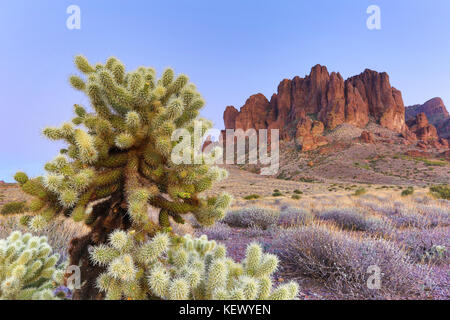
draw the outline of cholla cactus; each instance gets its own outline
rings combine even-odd
[[[191,299],[201,300],[206,299],[228,299],[243,300],[266,299],[272,300],[287,299],[295,299],[298,293],[298,285],[293,281],[273,289],[271,276],[278,266],[278,259],[275,255],[263,253],[261,247],[257,244],[248,245],[245,261],[241,264],[235,262],[227,256],[226,249],[223,245],[219,245],[214,241],[209,241],[205,235],[194,239],[189,235],[171,238],[165,233],[159,233],[151,240],[144,243],[135,241],[134,232],[115,231],[110,236],[108,244],[95,247],[90,254],[94,263],[104,266],[107,270],[97,278],[97,285],[100,290],[106,292],[106,299],[140,299],[157,298],[174,300]]]
[[[21,184],[23,191],[36,197],[29,208],[39,215],[30,221],[30,226],[38,229],[57,214],[71,215],[75,220],[92,224],[100,214],[95,210],[87,210],[89,203],[110,197],[110,211],[121,214],[125,211],[134,226],[142,233],[148,232],[160,226],[168,227],[170,217],[179,223],[183,222],[182,215],[191,212],[201,224],[211,224],[222,217],[231,200],[227,194],[209,198],[199,197],[200,193],[210,188],[213,182],[226,177],[226,170],[209,166],[198,150],[190,147],[194,141],[170,141],[175,129],[183,128],[192,133],[196,124],[204,134],[212,123],[197,117],[204,102],[193,84],[189,83],[188,77],[182,74],[176,77],[172,69],[165,70],[159,80],[152,68],[142,67],[127,73],[124,65],[114,57],[108,59],[105,64],[92,65],[82,56],[76,56],[75,64],[84,77],[72,76],[70,82],[74,88],[83,92],[89,97],[93,112],[89,112],[82,106],[74,105],[75,118],[58,128],[46,128],[42,131],[49,139],[65,141],[68,146],[52,161],[45,165],[47,175],[30,180],[23,171],[16,174],[15,179]],[[192,160],[200,155],[200,164],[176,164],[171,161],[171,150],[181,143],[188,146],[182,150],[190,155]],[[148,205],[160,209],[159,221],[149,221],[147,214]]]
[[[0,300],[9,299],[15,300],[46,299],[44,300],[56,299],[53,293],[54,283],[60,282],[63,275],[63,271],[56,268],[56,264],[59,259],[59,254],[52,254],[52,248],[48,245],[46,237],[35,237],[28,233],[23,234],[17,230],[9,235],[7,239],[0,239]]]

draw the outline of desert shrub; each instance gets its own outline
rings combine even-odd
[[[279,226],[287,227],[298,226],[310,224],[314,219],[314,215],[309,211],[302,208],[293,208],[291,207],[281,211],[278,222]]]
[[[251,226],[253,227],[246,228],[243,233],[245,237],[251,238],[264,237],[271,237],[277,234],[278,230],[279,229],[273,226],[266,229],[260,229],[262,228]]]
[[[169,238],[166,233],[159,233],[152,239],[144,243],[136,242],[132,233],[127,233],[123,231],[115,231],[110,236],[108,244],[95,247],[92,251],[91,258],[98,264],[106,267],[106,271],[98,277],[97,284],[101,291],[106,292],[106,298],[111,300],[124,299],[141,300],[159,298],[169,300],[212,300],[226,299],[239,300],[270,299],[274,300],[293,299],[298,295],[298,284],[291,282],[272,289],[272,282],[271,275],[277,269],[278,259],[275,255],[263,253],[261,247],[257,244],[250,244],[247,248],[245,260],[242,264],[235,262],[227,256],[226,248],[222,245],[217,245],[215,241],[208,241],[207,237],[193,238],[189,236]]]
[[[394,224],[397,228],[408,227],[417,227],[421,228],[427,226],[426,218],[416,210],[414,210],[400,202],[396,202],[394,205],[394,210],[388,213],[387,216]]]
[[[29,233],[23,234],[18,231],[13,232],[5,239],[0,239],[0,300],[49,300],[56,299],[53,293],[54,286],[54,282],[62,282],[63,271],[56,266],[59,256],[58,254],[52,254],[52,248],[48,245],[46,237],[41,237],[33,236]]]
[[[356,196],[359,196],[364,194],[368,192],[367,191],[365,188],[360,188],[358,189],[354,192],[355,197]]]
[[[232,231],[230,227],[226,224],[224,223],[218,222],[212,226],[208,227],[203,227],[200,231],[201,233],[206,235],[209,239],[214,240],[226,240],[230,238],[232,234]]]
[[[449,226],[444,228],[435,228],[431,230],[427,229],[420,229],[414,228],[399,230],[395,233],[395,240],[403,246],[410,257],[416,262],[438,264],[450,264],[450,255],[449,251],[450,245],[450,230]]]
[[[297,189],[296,188],[293,192],[296,194],[303,194],[303,192]]]
[[[307,183],[314,183],[315,181],[315,179],[314,178],[306,177],[301,177],[300,176],[299,181]]]
[[[248,195],[243,198],[246,200],[250,200],[259,199],[260,197],[260,195],[256,194],[250,194],[252,195]]]
[[[434,202],[434,199],[431,198],[427,196],[415,196],[413,199],[414,202],[416,203],[425,204],[429,204]]]
[[[412,263],[407,254],[392,242],[381,239],[354,237],[329,227],[315,224],[285,231],[283,235],[275,241],[271,249],[280,256],[282,268],[281,274],[293,278],[302,276],[312,278],[322,282],[326,288],[340,297],[356,299],[366,299],[395,298],[403,296],[414,296],[420,294],[422,285],[429,286],[428,280],[425,276],[423,270]],[[368,289],[367,283],[371,266],[377,266],[382,273],[381,286],[379,290]]]
[[[449,164],[445,161],[437,160],[431,160],[424,158],[420,158],[420,159],[425,165],[430,166],[439,166],[444,167],[442,166],[446,166]]]
[[[295,194],[291,196],[292,199],[297,200],[301,199],[301,196],[297,194]]]
[[[275,192],[273,193],[272,194],[273,197],[278,197],[284,195],[280,192]]]
[[[401,202],[395,202],[393,208],[389,211],[385,212],[386,216],[392,221],[395,226],[401,228],[405,227],[426,228],[433,228],[439,226],[443,226],[450,225],[450,212],[448,208],[439,206],[432,204],[423,205],[423,204],[408,205]]]
[[[440,226],[450,226],[450,204],[444,204],[440,205],[432,204],[417,204],[413,207],[420,212],[421,212],[424,219],[423,227],[428,228],[432,228]]]
[[[273,191],[274,193],[278,193],[281,191],[278,189],[274,189]]]
[[[424,218],[423,216],[412,211],[408,208],[401,202],[397,202],[393,203],[384,199],[378,199],[374,202],[370,201],[360,201],[359,204],[387,217],[396,227],[400,227],[421,226],[424,224]]]
[[[316,212],[316,216],[320,219],[326,221],[331,221],[344,230],[363,231],[375,233],[389,233],[391,228],[387,222],[381,218],[369,215],[362,212],[356,208],[329,208],[322,211]]]
[[[408,187],[408,188],[404,190],[401,192],[401,196],[406,196],[411,195],[415,192],[414,191],[413,187]]]
[[[4,204],[2,208],[0,213],[4,215],[10,214],[21,213],[25,211],[26,211],[26,202],[22,201],[13,201],[15,202],[11,202]]]
[[[222,221],[230,226],[243,228],[256,227],[265,230],[271,227],[276,226],[279,216],[279,212],[271,209],[259,207],[250,207],[248,208],[241,208],[236,210],[232,210],[227,213],[225,217]]]
[[[450,187],[448,186],[434,186],[430,187],[430,192],[436,197],[441,199],[450,200]]]

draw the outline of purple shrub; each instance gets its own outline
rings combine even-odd
[[[443,228],[425,229],[420,229],[414,228],[410,229],[398,230],[395,235],[395,240],[404,248],[407,253],[415,262],[426,263],[441,265],[450,263],[450,255],[449,251],[450,247],[450,227],[441,227]]]
[[[395,210],[392,204],[390,203],[376,202],[364,201],[358,201],[357,203],[362,206],[369,208],[374,211],[380,214],[385,215],[391,215]]]
[[[437,265],[432,268],[432,272],[430,275],[433,285],[433,299],[446,300],[450,300],[450,279],[449,275],[450,273],[450,269],[448,264],[444,265]]]
[[[213,225],[214,226],[206,227],[205,227],[199,230],[198,235],[204,234],[207,235],[208,239],[213,240],[225,240],[229,239],[232,235],[232,229],[227,225],[223,223],[219,222],[218,222]]]
[[[328,209],[316,213],[317,218],[326,221],[331,221],[344,230],[361,231],[369,232],[375,234],[391,234],[392,228],[388,222],[381,218],[367,214],[355,208],[333,208],[332,209]]]
[[[399,228],[409,227],[420,228],[433,228],[442,225],[450,225],[449,210],[438,206],[418,204],[414,206],[407,206],[401,202],[395,202],[391,210],[383,212],[387,218],[391,220],[394,225]]]
[[[426,227],[446,226],[450,226],[450,207],[444,207],[433,205],[416,205],[417,209],[424,215],[427,223]]]
[[[252,227],[245,229],[245,230],[243,234],[247,237],[251,238],[262,237],[271,237],[275,234],[276,234],[277,229],[273,227],[266,229],[265,230],[257,227]]]
[[[53,292],[53,294],[61,299],[71,300],[73,295],[73,293],[68,287],[62,286],[58,286]]]
[[[265,230],[272,227],[275,227],[278,221],[279,215],[278,211],[266,208],[258,207],[251,207],[247,208],[241,208],[237,210],[230,210],[222,221],[230,226],[235,227],[245,228],[254,227],[259,228]]]
[[[310,225],[286,231],[271,247],[272,251],[280,256],[282,267],[282,273],[289,278],[308,277],[320,281],[338,297],[354,299],[398,299],[402,297],[417,297],[423,293],[420,286],[429,286],[424,268],[417,267],[404,252],[395,243],[381,239],[353,237],[344,232],[320,225]],[[368,278],[371,274],[367,272],[370,266],[378,266],[382,272],[380,289],[369,289],[367,285]]]
[[[278,224],[283,227],[290,227],[294,226],[307,225],[311,223],[314,219],[314,214],[304,209],[300,208],[295,208],[289,207],[288,209],[282,210],[279,217]]]

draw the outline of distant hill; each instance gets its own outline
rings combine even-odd
[[[450,139],[450,116],[441,98],[436,97],[420,105],[421,104],[406,107],[405,112],[405,116],[407,121],[412,119],[421,113],[425,113],[430,123],[434,125],[436,128],[439,136],[445,138]]]

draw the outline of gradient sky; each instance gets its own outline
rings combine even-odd
[[[159,1],[115,0],[0,0],[0,142],[0,180],[11,181],[16,170],[23,170],[32,175],[42,174],[42,166],[56,155],[61,145],[44,138],[40,132],[47,125],[56,126],[72,118],[72,106],[76,103],[87,105],[87,99],[70,87],[67,80],[69,75],[75,72],[72,62],[74,54],[83,53],[93,62],[102,61],[113,54],[121,59],[130,70],[140,65],[153,66],[159,71],[170,65],[178,73],[186,73],[208,102],[201,114],[214,121],[216,128],[223,128],[222,114],[226,105],[233,105],[240,108],[251,94],[260,92],[270,97],[282,79],[307,75],[312,66],[318,63],[327,66],[329,71],[339,71],[345,78],[360,73],[366,68],[388,72],[392,85],[402,91],[405,105],[421,103],[435,96],[441,97],[450,105],[450,1],[446,0],[307,0],[278,1],[248,0],[163,0]],[[373,4],[381,7],[382,30],[369,31],[366,26],[367,7]],[[81,30],[67,30],[66,25],[66,9],[71,3],[81,7]]]

